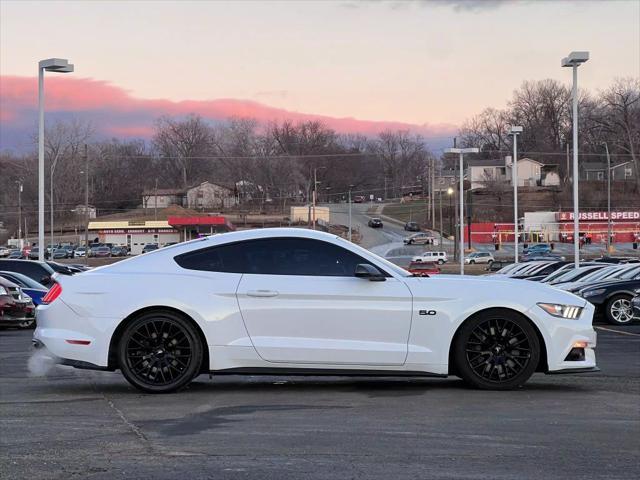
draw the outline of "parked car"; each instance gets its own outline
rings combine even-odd
[[[552,261],[548,262],[543,262],[525,273],[512,276],[512,278],[520,278],[529,280],[534,279],[538,281],[542,280],[550,274],[569,264],[569,263],[573,264],[573,262],[561,261]]]
[[[404,229],[405,231],[418,232],[420,231],[420,227],[418,223],[414,221],[410,221],[406,223],[405,222]]]
[[[636,321],[640,321],[640,292],[634,296],[631,302],[631,303],[633,318]]]
[[[127,256],[128,252],[127,248],[123,246],[114,246],[111,250],[111,256],[114,257],[123,257]]]
[[[0,258],[2,258],[6,257],[10,254],[11,250],[10,247],[4,246],[0,246]]]
[[[60,248],[63,248],[67,253],[67,257],[65,258],[74,258],[75,251],[76,247],[73,245],[67,244],[69,245],[64,245]]]
[[[158,248],[160,247],[156,244],[146,244],[143,248],[143,249],[141,253],[143,254],[148,253],[152,251],[160,249]]]
[[[69,258],[69,252],[64,248],[55,248],[53,251],[52,255],[52,259],[64,259]]]
[[[504,260],[494,260],[494,262],[493,262],[487,266],[485,270],[492,273],[498,273],[502,271],[515,265],[513,262]]]
[[[436,263],[440,265],[445,264],[448,260],[447,253],[439,251],[426,251],[421,254],[412,257],[412,262],[427,262]]]
[[[356,203],[361,203],[365,202],[365,196],[359,195],[353,197],[353,202]]]
[[[431,262],[416,262],[412,261],[408,266],[406,270],[416,276],[427,276],[436,274],[440,273],[440,269],[435,263]]]
[[[111,255],[111,247],[110,247],[106,245],[102,246],[92,247],[89,252],[89,256],[91,257],[100,258],[110,257]]]
[[[120,370],[126,379],[139,390],[156,393],[175,391],[187,385],[202,371],[253,374],[268,369],[273,375],[301,372],[346,374],[357,366],[359,373],[394,375],[419,374],[445,376],[453,372],[475,388],[503,390],[518,388],[536,372],[572,374],[596,370],[595,335],[592,325],[594,306],[571,294],[534,282],[491,282],[475,277],[435,275],[428,278],[415,277],[396,265],[336,235],[305,229],[272,228],[240,231],[216,235],[102,267],[75,276],[61,277],[38,310],[38,323],[33,343],[45,347],[66,365],[105,370]],[[567,349],[578,339],[582,342],[575,356],[567,358]],[[408,357],[419,357],[415,363],[406,364]],[[80,340],[77,345],[63,339]]]
[[[492,263],[494,262],[494,258],[492,254],[487,252],[474,252],[467,256],[464,260],[465,264],[481,264]]]
[[[566,257],[562,255],[555,253],[543,253],[531,252],[521,256],[521,262],[540,261],[565,261]]]
[[[87,251],[86,247],[82,246],[79,247],[74,250],[74,258],[86,257],[85,256]]]
[[[79,272],[79,270],[69,265],[56,262],[52,261],[46,261],[47,265],[51,267],[55,272],[64,275],[72,275]]]
[[[634,322],[634,316],[631,301],[634,297],[640,293],[640,279],[632,280],[619,280],[601,283],[581,289],[577,294],[595,306],[597,313],[603,313],[608,322],[615,325],[625,325]]]
[[[35,306],[40,305],[42,299],[48,290],[45,286],[39,283],[25,275],[17,272],[0,271],[0,277],[4,278],[9,281],[12,282],[21,287],[23,292],[31,298]]]
[[[24,258],[22,250],[18,249],[16,249],[11,251],[10,251],[9,255],[5,258],[12,259],[20,259]]]
[[[23,274],[48,288],[54,283],[52,277],[55,272],[46,262],[33,261],[27,260],[18,260],[0,259],[0,271],[18,272]]]
[[[541,255],[552,253],[552,250],[550,245],[546,243],[541,243],[537,244],[529,245],[523,249],[523,253],[526,255],[536,254]]]
[[[9,281],[0,276],[0,327],[15,327],[26,328],[33,327],[35,323],[35,307],[32,299],[25,295],[20,287],[14,283]]]
[[[579,279],[573,281],[556,284],[556,287],[572,292],[576,292],[582,288],[588,286],[601,282],[612,280],[617,280],[623,278],[627,278],[627,273],[631,272],[631,276],[635,275],[635,269],[630,271],[627,265],[609,265],[609,266],[589,274]]]
[[[34,245],[30,250],[27,258],[30,260],[39,260],[39,247],[38,245]],[[49,258],[49,254],[46,248],[44,252],[44,257],[45,259]]]
[[[383,228],[383,223],[381,219],[376,217],[372,218],[368,221],[368,226],[372,228]]]
[[[416,233],[409,236],[404,239],[403,242],[406,245],[420,245],[433,244],[434,238],[431,234],[423,232],[419,233]]]
[[[573,282],[577,281],[593,272],[606,268],[606,264],[601,264],[599,265],[586,265],[575,268],[571,268],[565,271],[566,270],[561,269],[551,274],[544,279],[541,283],[547,283],[551,285],[556,286],[569,282]]]
[[[599,262],[615,264],[637,263],[640,262],[640,259],[631,257],[618,257],[604,256],[600,258],[593,261]]]

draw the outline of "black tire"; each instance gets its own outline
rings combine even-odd
[[[472,265],[474,265],[476,263],[475,260],[471,260],[468,262]]]
[[[496,390],[511,390],[524,384],[536,370],[540,357],[540,343],[534,328],[528,320],[517,313],[509,310],[498,309],[476,314],[465,322],[454,341],[453,350],[453,360],[456,373],[469,385],[479,389]]]
[[[605,315],[608,322],[614,325],[627,325],[634,322],[633,313],[631,305],[631,295],[619,294],[610,298],[607,303],[605,309]]]
[[[440,265],[443,265],[444,264],[444,260],[440,259],[436,262]]]
[[[203,346],[195,326],[181,315],[168,311],[152,311],[144,314],[131,321],[122,334],[117,351],[118,364],[126,380],[140,390],[150,393],[167,393],[176,391],[185,386],[200,372],[203,359]]]

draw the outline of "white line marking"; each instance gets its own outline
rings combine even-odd
[[[636,333],[621,331],[613,329],[602,327],[597,327],[597,326],[593,328],[595,328],[601,330],[612,332],[625,335],[636,336],[640,336],[640,334]]]

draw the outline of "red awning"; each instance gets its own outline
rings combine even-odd
[[[230,227],[232,225],[222,216],[202,216],[200,217],[169,217],[168,222],[172,227],[189,226],[203,225],[210,226],[226,226]]]

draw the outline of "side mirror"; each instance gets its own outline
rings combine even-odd
[[[385,281],[386,277],[377,268],[370,264],[358,264],[355,269],[354,277],[361,278],[365,278],[371,281]]]

